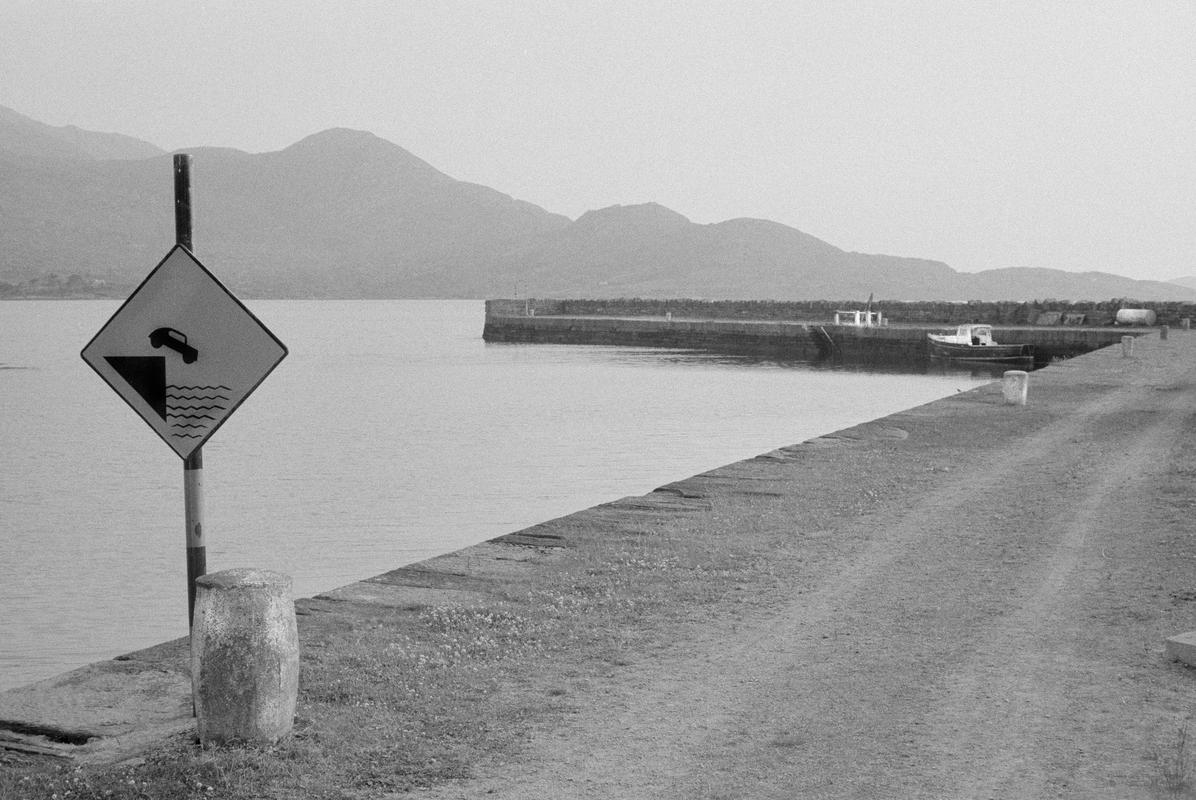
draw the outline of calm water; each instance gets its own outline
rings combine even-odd
[[[935,399],[989,379],[964,375],[898,375],[830,370],[643,349],[483,344],[483,304],[470,301],[256,301],[248,306],[289,346],[290,356],[204,447],[208,569],[254,566],[292,574],[297,597],[312,594],[618,497],[643,493],[672,480]],[[0,689],[186,634],[186,605],[181,460],[80,359],[78,352],[118,307],[116,301],[0,302]]]

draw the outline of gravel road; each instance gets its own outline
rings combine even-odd
[[[684,631],[572,694],[570,710],[540,723],[516,763],[478,765],[472,781],[427,790],[424,798],[1115,798],[1186,797],[1190,753],[1185,739],[1196,703],[1196,673],[1164,656],[1164,637],[1196,628],[1196,539],[1191,528],[1196,494],[1196,334],[1172,332],[1169,340],[1141,339],[1129,359],[1114,347],[1032,374],[1027,407],[1004,404],[999,383],[682,482],[675,489],[711,501],[710,524],[754,526],[789,532],[775,549],[773,588],[744,602],[739,613],[714,618],[697,608]],[[771,490],[752,494],[725,490],[746,477]]]

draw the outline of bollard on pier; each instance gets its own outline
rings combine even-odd
[[[1002,389],[1006,404],[1026,405],[1028,394],[1028,372],[1020,370],[1010,370],[1003,373],[1003,384]]]
[[[289,576],[264,570],[241,568],[212,573],[198,578],[191,642],[192,687],[200,741],[203,746],[232,741],[274,743],[291,732],[297,699],[299,665],[297,628]]]

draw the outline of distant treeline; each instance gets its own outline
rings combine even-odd
[[[124,284],[113,284],[103,279],[76,274],[65,277],[53,273],[26,280],[17,284],[0,281],[0,299],[18,299],[27,298],[50,299],[96,298],[123,297],[130,293],[131,287]]]
[[[892,323],[936,324],[959,324],[975,322],[1003,325],[1033,325],[1037,324],[1102,326],[1113,324],[1117,311],[1123,308],[1147,308],[1155,311],[1160,325],[1179,325],[1181,319],[1196,316],[1196,303],[1143,301],[1124,298],[1076,302],[1048,299],[1025,302],[1004,301],[924,302],[873,301],[870,307]],[[664,316],[668,314],[683,318],[826,321],[832,320],[836,311],[863,310],[868,303],[860,300],[814,301],[719,301],[680,299],[633,299],[562,299],[492,300],[487,302],[487,312],[501,315],[538,314],[576,316]]]

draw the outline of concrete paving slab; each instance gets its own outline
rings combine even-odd
[[[42,681],[0,693],[0,748],[33,755],[50,756],[81,762],[115,762],[135,755],[143,746],[166,736],[193,728],[190,674],[184,663],[155,664],[136,659],[101,661]]]

